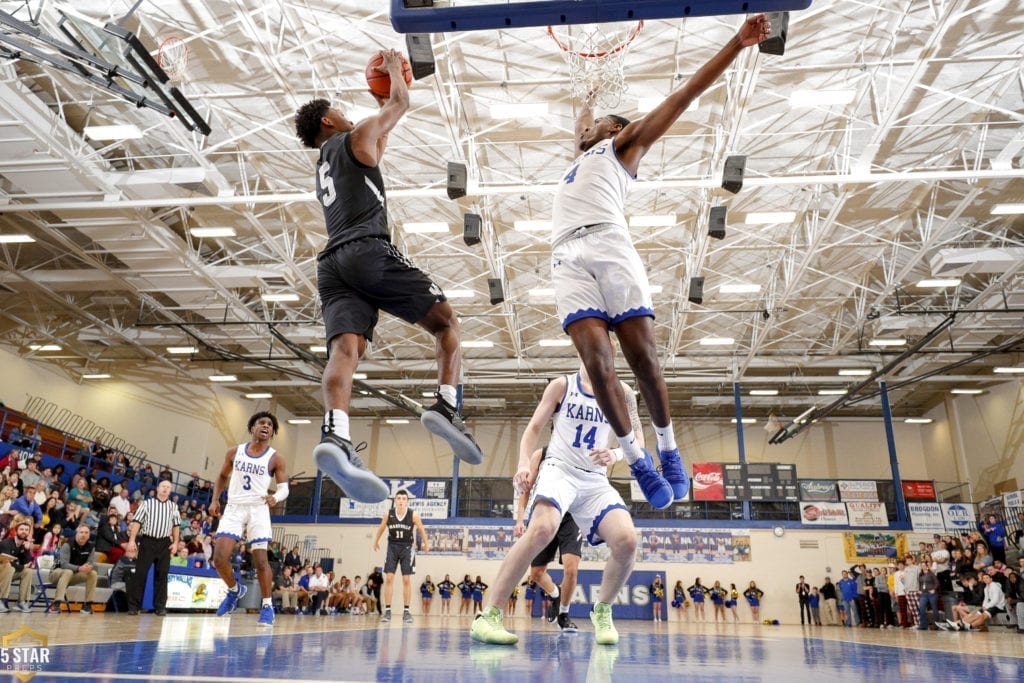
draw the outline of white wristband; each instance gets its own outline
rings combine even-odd
[[[624,458],[624,454],[622,448],[615,448],[610,450],[614,456],[616,462],[621,462]]]
[[[273,495],[275,503],[280,503],[288,497],[289,491],[289,487],[287,482],[277,483],[277,487],[275,492]]]

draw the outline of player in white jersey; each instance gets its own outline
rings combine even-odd
[[[229,479],[228,498],[217,531],[213,555],[214,567],[230,589],[216,612],[222,617],[233,611],[246,591],[245,587],[236,581],[230,559],[237,542],[245,538],[250,546],[262,595],[262,603],[258,625],[271,627],[275,621],[272,603],[272,573],[267,554],[268,543],[272,540],[270,507],[283,501],[288,496],[288,483],[283,458],[269,443],[278,430],[278,420],[273,414],[264,411],[254,414],[248,421],[249,442],[228,450],[222,468],[216,481],[209,513],[216,517],[220,511],[220,496]],[[276,482],[276,491],[271,495],[269,488],[272,480]]]
[[[659,509],[687,496],[689,485],[672,429],[667,390],[657,356],[650,288],[643,264],[630,239],[624,215],[625,198],[643,156],[664,135],[685,109],[723,73],[742,50],[764,39],[771,27],[763,14],[746,19],[738,34],[688,81],[643,118],[634,122],[612,114],[595,119],[589,102],[583,105],[576,127],[577,157],[561,180],[554,200],[552,240],[552,281],[555,291],[557,313],[592,378],[597,398],[647,499]],[[646,475],[648,464],[631,431],[624,395],[614,369],[614,356],[607,331],[615,331],[655,426],[662,473],[672,489],[667,496],[660,483]]]
[[[546,547],[558,531],[564,513],[570,513],[591,545],[607,543],[611,552],[603,573],[599,596],[591,614],[598,644],[615,644],[619,637],[612,623],[610,603],[625,584],[633,568],[637,543],[634,525],[624,502],[607,478],[607,467],[623,457],[607,448],[612,431],[596,400],[585,366],[581,365],[578,373],[557,378],[549,383],[521,439],[519,468],[514,478],[515,489],[532,493],[528,526],[503,560],[488,599],[488,607],[472,622],[471,637],[481,642],[496,644],[514,644],[519,638],[503,628],[501,605],[537,554]],[[548,450],[534,481],[531,461],[541,429],[552,418],[554,423]],[[642,441],[643,437],[633,392],[623,384],[630,424]]]

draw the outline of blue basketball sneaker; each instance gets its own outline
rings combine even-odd
[[[645,497],[652,506],[658,509],[665,509],[673,503],[673,490],[671,484],[655,470],[650,452],[645,449],[643,451],[644,457],[630,465],[630,471],[639,484]]]
[[[247,593],[247,587],[239,583],[236,585],[239,590],[235,591],[229,590],[217,610],[217,616],[224,616],[232,612],[236,609],[241,598]]]
[[[271,627],[274,625],[275,617],[273,606],[265,605],[261,607],[260,615],[258,621],[258,626]]]
[[[681,460],[679,448],[666,451],[658,451],[658,455],[661,462],[661,474],[668,482],[672,488],[674,499],[678,501],[686,498],[690,487],[690,481]]]

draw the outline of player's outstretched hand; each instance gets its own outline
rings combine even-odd
[[[746,20],[739,30],[738,36],[743,47],[749,47],[758,44],[767,38],[771,29],[771,25],[765,14],[759,14],[748,18]]]
[[[604,466],[612,466],[617,461],[614,454],[609,448],[597,448],[591,450],[589,455],[594,464]]]

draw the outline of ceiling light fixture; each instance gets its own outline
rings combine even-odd
[[[272,398],[272,393],[246,393],[244,398],[251,399],[268,399]]]
[[[357,373],[353,373],[352,378],[355,380],[366,380],[367,378],[367,374],[365,373],[355,372]]]
[[[698,343],[702,346],[726,346],[734,344],[734,338],[728,337],[707,337],[701,339]]]
[[[929,418],[906,418],[903,423],[910,424],[929,424],[933,422],[933,419]]]
[[[485,340],[463,340],[460,345],[464,348],[491,348],[494,346],[493,342]]]
[[[555,291],[553,288],[536,288],[528,290],[528,295],[532,298],[550,298],[554,297]]]
[[[54,352],[61,351],[62,347],[56,344],[29,344],[29,350],[37,352]]]
[[[671,227],[677,225],[676,214],[667,214],[665,215],[634,215],[629,218],[629,228],[654,227]]]
[[[393,425],[402,425],[409,424],[409,420],[402,418],[388,418],[384,421],[388,424]]]
[[[446,222],[405,222],[402,226],[404,232],[409,234],[428,233],[446,233],[450,231],[450,225]]]
[[[820,389],[816,394],[824,396],[831,395],[844,395],[848,393],[848,391],[844,389]]]
[[[470,289],[452,289],[443,291],[447,299],[471,299],[477,297],[477,291]]]
[[[921,288],[942,288],[955,287],[961,284],[962,280],[957,278],[951,278],[947,279],[922,279],[916,283],[916,287]]]
[[[143,137],[143,131],[133,124],[116,124],[112,125],[86,126],[83,129],[84,135],[90,139],[96,141],[113,141],[133,139],[139,139]]]
[[[767,224],[792,223],[796,217],[796,212],[787,211],[781,212],[751,212],[746,214],[742,222],[746,224]]]
[[[906,346],[906,339],[898,338],[876,338],[869,342],[869,346],[886,347]]]
[[[197,347],[193,346],[174,346],[170,347],[166,347],[167,352],[171,354],[178,355],[184,355],[196,353],[198,351]]]
[[[990,211],[991,215],[1009,215],[1024,214],[1024,203],[1003,203],[994,205],[993,206]]]
[[[92,373],[88,374],[84,374],[81,376],[83,380],[95,380],[110,379],[112,376],[108,373]]]
[[[792,91],[788,99],[791,108],[832,106],[849,104],[853,101],[857,91],[848,89],[832,90],[809,90],[801,89]]]
[[[265,293],[261,295],[261,300],[268,302],[298,302],[300,299],[299,295],[295,293]]]
[[[311,419],[303,419],[299,418],[297,419],[288,419],[286,423],[293,425],[306,425],[311,424]]]
[[[513,224],[514,230],[521,232],[533,232],[550,231],[552,228],[552,221],[548,220],[516,220]]]
[[[742,424],[757,424],[757,419],[755,418],[742,418]],[[734,424],[737,422],[736,418],[732,418],[730,423]]]
[[[960,395],[978,395],[984,393],[984,390],[980,389],[955,388],[950,390],[950,393]]]
[[[208,377],[209,381],[222,383],[233,382],[237,381],[237,375],[225,374],[227,375],[212,375]]]
[[[837,372],[839,376],[867,376],[872,374],[872,370],[868,369],[841,369]]]
[[[755,389],[748,392],[752,396],[777,396],[779,392],[777,389]]]
[[[311,345],[308,350],[313,353],[327,353],[328,349],[327,345]]]
[[[1020,374],[1024,373],[1024,367],[995,367],[993,370],[994,373],[1001,374]]]
[[[571,346],[573,342],[569,339],[560,338],[556,339],[540,339],[538,343],[543,347],[564,347]]]
[[[235,229],[231,227],[196,227],[189,229],[189,233],[194,237],[201,238],[218,238],[235,237],[236,233]]]
[[[32,243],[37,240],[26,234],[8,234],[6,235],[0,235],[0,243],[6,244],[27,243]]]

